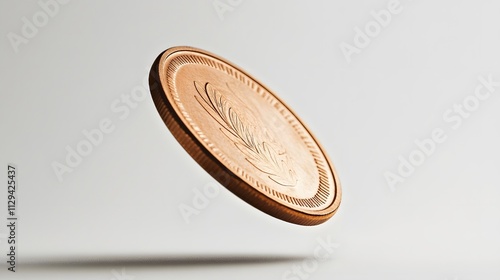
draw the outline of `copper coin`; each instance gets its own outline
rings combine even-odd
[[[329,219],[338,209],[341,198],[341,191],[337,175],[324,150],[301,120],[293,113],[291,109],[265,86],[235,65],[209,52],[189,47],[174,47],[163,52],[156,60],[150,72],[150,87],[154,102],[163,121],[177,140],[196,162],[224,186],[243,200],[264,212],[282,220],[301,225],[314,225],[322,223]]]

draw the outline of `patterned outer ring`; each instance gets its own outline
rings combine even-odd
[[[150,89],[154,103],[162,119],[175,138],[179,143],[198,164],[215,179],[233,193],[254,207],[270,215],[282,220],[296,224],[310,226],[323,223],[332,217],[336,212],[340,204],[341,198],[341,189],[337,174],[331,162],[321,146],[304,124],[291,109],[286,106],[280,99],[258,81],[244,71],[224,59],[206,51],[190,47],[174,47],[168,49],[159,55],[152,66],[149,79]],[[323,154],[329,168],[333,177],[335,193],[334,194],[333,202],[322,210],[320,214],[316,214],[308,211],[301,211],[288,207],[265,195],[257,191],[236,174],[228,168],[200,143],[178,114],[166,96],[166,86],[164,80],[161,76],[166,74],[165,67],[165,63],[170,56],[179,52],[191,52],[205,55],[229,65],[239,71],[247,77],[264,88],[286,107],[288,111],[292,114],[309,133]]]

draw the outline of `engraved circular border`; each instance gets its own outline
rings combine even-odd
[[[174,47],[167,50],[158,56],[150,72],[150,86],[155,104],[166,125],[181,145],[204,169],[223,185],[242,199],[261,210],[275,217],[294,223],[304,225],[313,225],[322,223],[330,218],[337,211],[341,198],[341,189],[336,172],[324,150],[307,127],[293,111],[281,100],[257,80],[233,64],[211,53],[191,47]],[[312,198],[296,198],[279,192],[254,178],[225,156],[222,149],[217,152],[210,148],[210,140],[202,134],[196,133],[201,131],[196,123],[185,118],[189,113],[181,110],[178,105],[183,103],[173,95],[179,95],[175,86],[175,78],[177,69],[187,64],[196,64],[209,66],[229,75],[245,84],[256,94],[276,109],[300,137],[314,159],[319,180],[318,190]],[[330,204],[326,205],[329,196],[333,196]],[[234,179],[240,180],[234,185]],[[174,107],[171,102],[178,103]],[[233,174],[233,170],[240,174]],[[214,168],[215,163],[219,168]]]

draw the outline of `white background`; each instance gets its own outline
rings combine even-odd
[[[364,1],[74,1],[54,7],[44,23],[44,8],[35,1],[1,1],[0,6],[0,134],[0,226],[1,279],[288,279],[357,279],[414,279],[463,280],[498,279],[500,275],[500,191],[499,187],[500,87],[478,105],[457,129],[442,115],[474,94],[480,76],[500,82],[500,4],[496,1],[419,1],[401,0],[387,25],[373,32],[366,47],[355,43],[356,29],[375,23],[373,14],[390,7],[390,0]],[[263,214],[222,188],[219,195],[187,223],[178,211],[180,204],[192,205],[195,192],[214,182],[176,142],[159,117],[149,94],[126,113],[116,110],[126,104],[121,99],[141,87],[155,57],[169,46],[187,45],[211,51],[242,67],[278,94],[302,117],[325,147],[340,174],[344,196],[339,212],[328,222],[315,228],[292,225]],[[6,167],[9,162],[18,167],[18,273],[7,272]],[[65,163],[66,147],[74,148],[86,138],[81,131],[96,129],[103,119],[110,119],[114,128],[71,173],[63,174],[61,183],[53,169],[53,162]],[[418,148],[414,141],[430,137],[433,130],[442,128],[447,139],[410,175],[391,189],[384,176],[388,171],[397,174],[401,156],[406,159]],[[339,244],[328,260],[318,262],[302,276],[286,274],[296,266],[315,263],[314,251],[320,245],[319,238]],[[343,43],[358,47],[357,52],[346,56],[340,47]],[[33,24],[37,30],[22,34],[26,24]],[[13,33],[25,40],[12,44]]]

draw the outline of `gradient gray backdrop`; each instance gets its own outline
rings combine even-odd
[[[399,12],[363,47],[346,59],[341,47],[343,43],[355,46],[356,28],[364,30],[378,12],[395,3],[388,1],[234,1],[72,1],[52,9],[51,16],[35,1],[1,1],[0,6],[0,134],[0,273],[2,279],[297,279],[366,279],[487,280],[500,278],[500,190],[499,186],[500,130],[500,87],[455,129],[442,115],[474,93],[480,75],[500,82],[500,3],[492,0],[468,1],[399,0]],[[125,108],[122,98],[141,88],[155,57],[166,48],[186,44],[213,52],[242,67],[272,89],[300,115],[323,144],[337,168],[343,187],[343,202],[337,215],[324,225],[308,228],[282,222],[257,211],[224,189],[187,224],[177,209],[182,204],[190,205],[197,191],[214,182],[184,151],[161,122],[150,96]],[[11,162],[18,167],[18,271],[15,275],[6,270],[6,165]],[[397,171],[401,156],[407,159],[417,147],[414,141],[429,138],[434,129],[442,128],[448,138],[403,182],[390,189],[383,174]],[[71,173],[64,174],[60,182],[52,168],[53,162],[65,163],[66,147],[75,148],[85,137],[81,131],[95,129],[107,118],[114,128]],[[328,260],[314,263],[313,255],[321,240],[329,238],[338,245]],[[24,25],[37,19],[40,27],[20,44],[11,44],[13,34],[22,35]],[[303,277],[288,274],[295,266],[302,267],[305,261],[310,271]],[[215,7],[227,8],[220,16]],[[46,22],[40,12],[48,14]]]

